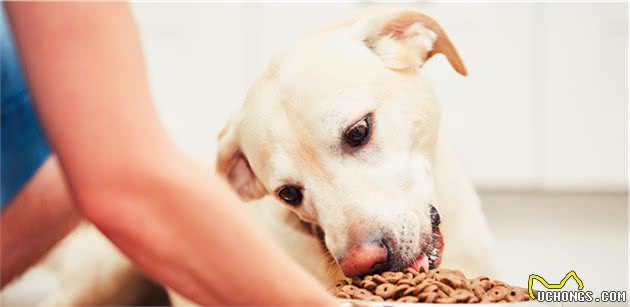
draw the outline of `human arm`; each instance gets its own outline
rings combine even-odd
[[[6,6],[37,110],[47,136],[59,158],[77,206],[114,243],[152,277],[189,298],[204,305],[217,304],[299,305],[310,304],[330,305],[335,303],[317,283],[284,254],[263,234],[252,231],[252,223],[239,208],[240,202],[219,178],[207,176],[173,145],[159,121],[150,96],[138,35],[128,6],[122,3],[29,3],[7,2]]]
[[[1,276],[0,286],[4,287],[16,277],[23,273],[26,269],[38,261],[62,238],[75,228],[80,219],[80,215],[74,206],[57,159],[55,156],[50,156],[35,174],[3,211],[0,217],[0,224],[2,228],[0,244]]]

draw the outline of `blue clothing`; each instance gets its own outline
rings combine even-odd
[[[0,196],[1,200],[0,208],[4,209],[6,205],[24,186],[51,153],[38,119],[35,113],[27,85],[25,81],[18,56],[16,52],[13,40],[4,9],[0,7],[0,93],[0,132],[1,154],[0,159],[1,185]]]

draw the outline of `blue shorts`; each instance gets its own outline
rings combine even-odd
[[[27,85],[24,79],[19,59],[15,49],[13,40],[3,7],[0,6],[0,84],[0,116],[1,170],[0,208],[4,208],[36,172],[51,153],[37,117],[34,110]]]

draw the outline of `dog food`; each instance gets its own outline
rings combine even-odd
[[[461,271],[438,268],[426,272],[422,269],[420,273],[410,267],[401,272],[385,272],[381,274],[367,275],[362,278],[346,278],[336,282],[333,290],[338,298],[369,301],[379,301],[413,303],[501,303],[526,301],[530,300],[527,289],[510,286],[502,282],[481,276],[473,279],[467,279]]]

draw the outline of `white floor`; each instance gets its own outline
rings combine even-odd
[[[628,194],[588,194],[501,192],[485,192],[481,194],[484,210],[494,234],[501,264],[505,273],[505,281],[526,287],[529,274],[536,274],[542,276],[550,283],[558,283],[569,271],[574,270],[584,283],[584,290],[592,290],[595,294],[602,290],[628,290]],[[566,285],[573,291],[577,285],[572,281]],[[535,282],[534,289],[543,287]]]

